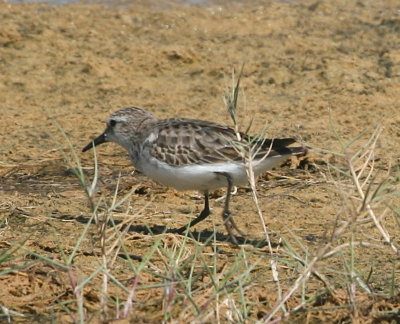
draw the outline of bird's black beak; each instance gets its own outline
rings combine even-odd
[[[89,151],[88,150],[93,148],[93,147],[101,144],[107,142],[106,133],[105,131],[104,133],[99,136],[96,138],[86,146],[82,149],[82,153],[83,152]]]

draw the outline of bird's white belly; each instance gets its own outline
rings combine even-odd
[[[137,166],[141,172],[153,180],[163,185],[173,187],[178,190],[190,190],[207,191],[227,186],[227,178],[223,174],[229,174],[234,185],[242,185],[247,183],[248,179],[245,167],[243,163],[231,162],[203,164],[204,165],[195,164],[183,166],[172,166],[164,162],[161,162],[151,157],[141,159]],[[256,176],[269,169],[287,158],[287,156],[278,156],[276,157],[270,157],[259,163],[253,161],[253,169]]]

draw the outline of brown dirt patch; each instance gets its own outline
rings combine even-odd
[[[398,167],[400,158],[398,143],[400,132],[400,53],[399,44],[400,22],[398,1],[310,1],[266,2],[202,6],[126,4],[116,6],[97,4],[74,4],[63,6],[0,3],[0,193],[1,249],[5,253],[19,244],[25,245],[1,263],[0,288],[0,305],[27,317],[14,317],[14,321],[72,321],[65,308],[76,309],[71,281],[84,279],[101,263],[98,233],[95,225],[91,225],[73,262],[73,275],[36,255],[62,263],[72,252],[91,214],[88,199],[61,152],[71,155],[65,139],[53,122],[58,122],[75,148],[87,174],[93,176],[93,155],[78,153],[91,138],[103,130],[105,120],[111,112],[126,106],[144,107],[161,118],[178,116],[210,120],[224,124],[230,123],[221,98],[231,83],[231,70],[244,64],[241,120],[247,121],[253,116],[255,130],[269,122],[269,136],[297,136],[312,146],[331,151],[341,150],[331,123],[346,141],[355,138],[359,132],[380,122],[385,127],[377,148],[377,167],[383,175],[390,166]],[[292,232],[309,251],[316,251],[325,240],[341,205],[340,198],[327,178],[327,168],[324,162],[330,155],[315,153],[307,169],[290,169],[290,162],[259,180],[260,203],[270,229],[293,239]],[[178,227],[202,209],[202,202],[196,193],[173,191],[134,173],[126,153],[116,145],[108,144],[98,149],[100,177],[99,194],[111,199],[120,173],[119,197],[133,188],[137,189],[130,199],[130,213],[140,215],[125,243],[131,254],[144,256],[158,239],[166,249],[181,245],[183,237],[170,234],[150,236],[139,231],[143,225]],[[372,249],[360,247],[356,249],[359,269],[367,278],[370,270],[371,296],[358,288],[359,310],[352,309],[346,293],[345,274],[338,272],[346,261],[339,257],[329,264],[329,279],[337,291],[327,296],[324,284],[312,277],[303,297],[300,291],[289,300],[287,308],[296,307],[304,297],[321,294],[306,311],[292,315],[288,321],[331,322],[351,321],[358,318],[370,323],[393,319],[390,311],[399,309],[398,297],[390,297],[389,287],[398,289],[399,264],[390,249]],[[176,300],[166,319],[165,290],[159,287],[144,289],[166,281],[150,270],[141,274],[131,320],[150,323],[173,319],[183,322],[195,318],[186,300]],[[267,248],[246,247],[250,263],[258,264],[244,297],[249,300],[248,321],[254,321],[266,315],[277,299],[276,286],[272,281]],[[219,215],[223,202],[213,202],[213,216],[196,226],[197,233],[212,234],[214,223],[218,236],[217,266],[222,274],[233,268],[233,260],[240,250],[224,242],[225,232]],[[238,224],[253,239],[263,238],[257,214],[248,190],[241,188],[231,204]],[[101,276],[95,276],[84,290],[85,308],[94,323],[99,320]],[[221,306],[219,315],[213,313],[205,291],[197,301],[212,323],[219,316],[222,322],[230,321],[229,306]],[[130,266],[118,257],[112,275],[131,288],[134,274]],[[293,269],[301,266],[292,261],[280,267],[283,290],[288,289],[297,277]],[[113,301],[126,299],[127,292],[115,285],[109,288]],[[214,262],[215,247],[204,247],[204,262]],[[392,218],[387,225],[398,244],[399,228]],[[151,262],[163,270],[163,256],[154,253]],[[368,237],[375,242],[381,242],[381,237],[371,225]],[[207,287],[208,275],[197,274],[199,287]],[[126,211],[122,208],[113,216],[123,220]],[[188,253],[194,252],[196,243],[188,243]]]

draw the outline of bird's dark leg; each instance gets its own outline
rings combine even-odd
[[[222,216],[224,223],[225,226],[234,244],[238,245],[237,238],[233,235],[232,228],[234,228],[240,235],[245,236],[245,235],[238,227],[234,221],[231,214],[229,210],[229,204],[231,196],[231,192],[233,187],[233,183],[232,178],[229,173],[219,173],[222,175],[226,177],[228,186],[227,187],[227,191],[225,203],[223,211]]]
[[[209,200],[209,194],[207,190],[204,194],[205,204],[204,203],[204,208],[198,217],[189,222],[188,224],[177,229],[171,230],[171,232],[181,234],[188,228],[189,228],[195,225],[206,218],[210,215]]]
[[[234,229],[242,236],[244,237],[248,236],[242,231],[241,231],[234,221],[233,217],[230,217],[229,220]]]

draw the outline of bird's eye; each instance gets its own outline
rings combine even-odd
[[[112,127],[114,127],[116,124],[117,123],[116,120],[113,119],[109,121],[109,125]]]

